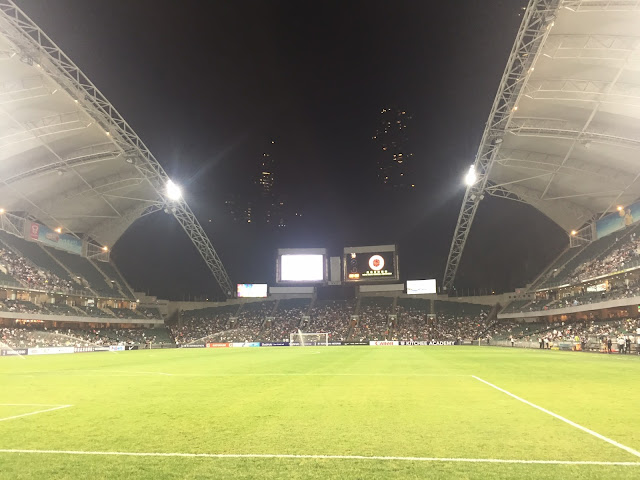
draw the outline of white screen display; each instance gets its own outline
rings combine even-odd
[[[426,280],[409,280],[406,282],[407,288],[407,294],[432,294],[436,293],[436,279],[428,279]]]
[[[316,254],[297,254],[293,255],[280,255],[280,281],[285,282],[319,282],[324,281],[324,256]]]
[[[237,284],[237,298],[250,297],[267,298],[267,284]]]

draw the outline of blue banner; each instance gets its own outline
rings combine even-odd
[[[45,245],[79,255],[82,255],[83,241],[71,235],[65,234],[59,234],[44,225],[33,222],[31,222],[29,235],[31,240],[39,242]]]
[[[599,239],[624,228],[640,220],[640,201],[628,206],[620,209],[618,212],[610,214],[604,217],[596,222],[596,238]]]

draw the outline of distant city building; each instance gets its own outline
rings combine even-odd
[[[238,196],[234,196],[231,198],[226,200],[225,204],[229,213],[229,214],[236,223],[252,223],[252,206],[251,202],[246,200],[247,199],[242,199]]]
[[[234,196],[225,202],[228,212],[237,223],[263,224],[282,228],[286,227],[288,218],[286,197],[281,190],[281,186],[278,181],[278,169],[276,147],[276,140],[270,139],[263,149],[253,183],[255,187],[246,197]]]
[[[380,114],[378,127],[372,139],[376,142],[377,148],[376,160],[377,174],[380,181],[385,186],[396,189],[415,188],[413,157],[409,144],[409,128],[412,117],[406,111],[396,108],[382,108]]]

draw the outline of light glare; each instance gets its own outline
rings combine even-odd
[[[182,196],[181,188],[177,185],[171,180],[168,180],[168,181],[166,185],[166,193],[169,199],[172,200],[179,200]]]
[[[468,172],[465,177],[465,182],[467,186],[471,186],[476,183],[477,179],[477,176],[474,165],[471,165]]]

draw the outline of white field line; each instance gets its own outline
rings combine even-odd
[[[29,416],[38,414],[57,410],[71,407],[74,405],[60,405],[55,407],[47,409],[16,415],[8,417],[0,418],[0,422],[14,419]]]
[[[5,449],[0,449],[0,454],[40,454],[73,455],[120,456],[143,457],[172,457],[195,458],[219,458],[268,459],[306,459],[339,460],[392,461],[425,462],[489,463],[498,464],[511,464],[578,465],[623,466],[640,467],[640,462],[589,461],[539,460],[507,459],[473,458],[410,457],[394,456],[331,455],[280,454],[222,454],[200,453],[176,453],[142,452],[91,451]]]
[[[472,375],[473,378],[517,400],[541,411],[570,425],[591,435],[615,446],[635,456],[640,457],[640,452],[585,427],[557,414],[524,399],[506,390],[499,387],[476,376]]]
[[[59,404],[50,404],[30,403],[0,403],[0,406],[50,406],[48,407],[62,406]]]
[[[95,372],[103,374],[100,376],[139,376],[156,375],[186,377],[226,377],[247,376],[256,377],[265,376],[269,377],[273,376],[277,377],[298,376],[333,376],[338,377],[342,376],[353,377],[451,377],[464,377],[468,378],[469,374],[449,374],[411,373],[407,374],[385,373],[268,373],[230,373],[226,372],[216,373],[174,373],[143,371],[101,371],[99,370]],[[60,372],[56,375],[73,376],[87,376],[96,377],[96,375],[89,375],[84,373],[74,374],[70,372]]]

